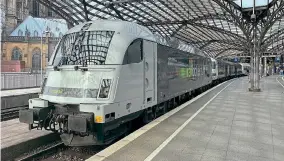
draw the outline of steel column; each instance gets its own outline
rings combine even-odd
[[[253,76],[254,70],[254,57],[251,49],[250,52],[250,56],[251,54],[250,58],[251,56],[250,65],[251,69],[249,75],[250,84],[250,88],[253,88],[254,84],[253,83],[254,78],[253,80],[254,74]]]
[[[253,15],[252,13],[251,18],[253,21],[253,48],[251,54],[251,65],[252,69],[250,79],[250,85],[249,91],[255,92],[259,92],[261,91],[259,87],[260,85],[259,81],[260,81],[259,63],[261,62],[259,61],[260,55],[260,42],[257,41],[256,34],[257,36],[256,30],[257,26],[255,10],[255,0],[254,0],[253,11]]]
[[[262,57],[259,57],[259,73],[260,79],[263,75],[263,68]]]
[[[255,92],[259,92],[260,90],[260,85],[259,81],[260,81],[259,62],[260,64],[258,53],[256,53],[252,55],[251,58],[252,59],[251,64],[252,70],[250,76],[250,81],[251,85],[249,89],[249,91]]]
[[[268,58],[264,57],[264,75],[267,76],[267,59]]]

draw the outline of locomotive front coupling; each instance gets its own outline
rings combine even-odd
[[[29,109],[21,110],[19,112],[19,121],[25,123],[29,124],[29,129],[33,129],[35,128],[40,129],[44,128],[45,130],[49,130],[55,132],[71,134],[77,134],[83,136],[89,135],[89,133],[94,133],[94,114],[86,112],[80,112],[77,105],[59,105],[53,104],[45,100],[39,98],[29,99]]]

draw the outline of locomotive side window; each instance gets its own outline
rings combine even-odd
[[[138,63],[142,61],[143,57],[142,44],[142,40],[140,39],[136,39],[138,40],[134,40],[129,46],[125,54],[123,62],[123,65],[127,64]]]

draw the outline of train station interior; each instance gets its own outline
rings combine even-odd
[[[75,1],[77,0],[63,1],[39,0],[39,2],[49,7],[65,19],[71,27],[72,26],[87,21],[99,19],[116,19],[134,22],[147,27],[152,31],[170,40],[175,39],[188,43],[203,50],[210,56],[216,58],[233,60],[243,58],[245,62],[250,63],[252,68],[250,86],[251,91],[260,91],[260,77],[268,72],[267,58],[274,58],[283,54],[283,41],[282,37],[283,33],[282,29],[283,25],[283,2],[279,0],[193,0],[189,1],[181,0],[167,1],[159,0],[155,1],[149,0],[119,0],[113,1],[85,0]],[[270,69],[270,73],[280,72],[275,69]],[[282,57],[280,65],[284,58]]]
[[[145,27],[155,34],[161,37],[172,46],[176,46],[180,43],[188,44],[203,51],[206,56],[218,60],[248,65],[249,69],[242,69],[245,73],[241,76],[231,77],[209,88],[205,88],[199,93],[160,116],[115,142],[100,149],[94,148],[87,154],[80,154],[69,149],[55,156],[50,160],[63,160],[80,159],[90,161],[284,161],[284,0],[279,0],[37,0],[37,2],[53,12],[66,22],[69,29],[82,23],[94,20],[119,20],[132,22]],[[27,125],[18,121],[19,110],[29,107],[29,99],[36,98],[41,91],[40,83],[37,79],[33,88],[3,89],[4,83],[1,84],[1,157],[7,160],[29,160],[34,157],[32,153],[42,152],[35,155],[38,156],[48,152],[44,150],[32,150],[48,142],[56,142],[51,146],[63,149],[59,137],[52,132],[34,129],[30,131]],[[9,78],[0,77],[2,81],[11,82]],[[23,77],[14,77],[19,83]],[[21,156],[28,150],[30,154],[26,156]],[[75,159],[69,157],[74,153]],[[67,155],[65,159],[60,155]],[[53,71],[59,70],[53,67]]]

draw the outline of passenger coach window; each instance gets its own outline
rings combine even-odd
[[[142,40],[140,39],[136,39],[138,40],[134,40],[129,46],[126,52],[124,57],[123,64],[129,64],[142,62],[140,61],[143,59],[142,44]]]

